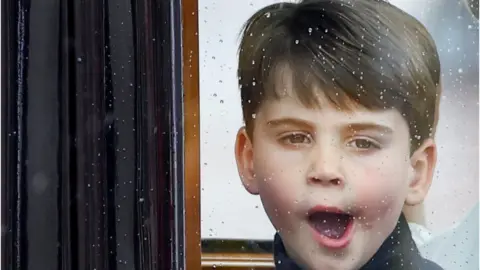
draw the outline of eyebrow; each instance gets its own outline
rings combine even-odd
[[[351,132],[352,131],[373,131],[380,132],[386,135],[392,134],[394,132],[393,129],[387,126],[375,123],[372,123],[366,122],[364,123],[350,123],[346,125],[345,129]]]
[[[280,118],[282,119],[277,119],[271,120],[267,122],[267,126],[271,127],[286,126],[296,126],[306,128],[311,128],[314,126],[311,122],[299,119],[293,118]]]

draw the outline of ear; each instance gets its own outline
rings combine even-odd
[[[412,173],[410,180],[407,197],[405,203],[410,206],[417,205],[423,202],[423,201],[426,196],[431,185],[434,173],[437,156],[437,149],[434,140],[429,138],[415,151],[411,158],[411,163]]]
[[[253,162],[253,146],[252,142],[247,133],[245,126],[239,129],[237,134],[235,148],[235,154],[237,166],[238,171],[242,182],[246,190],[251,194],[256,195],[259,193],[254,171]]]

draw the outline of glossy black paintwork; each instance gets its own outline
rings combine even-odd
[[[2,3],[2,269],[101,270],[120,269],[183,269],[183,152],[180,17],[180,1],[141,0],[121,1],[99,0],[7,0]]]

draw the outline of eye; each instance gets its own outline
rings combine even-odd
[[[349,146],[353,147],[359,150],[380,149],[379,145],[371,140],[361,138],[363,139],[355,139],[349,142]]]
[[[286,144],[294,145],[303,144],[309,144],[311,141],[311,139],[308,135],[300,133],[292,133],[281,138],[281,141]]]

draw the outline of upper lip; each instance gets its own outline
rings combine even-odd
[[[329,213],[344,214],[349,215],[351,214],[346,211],[343,211],[343,210],[339,208],[334,206],[316,205],[308,210],[307,215],[308,216],[310,216],[314,214],[314,213],[323,212]]]

